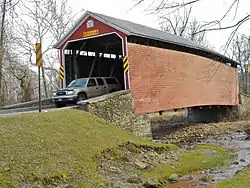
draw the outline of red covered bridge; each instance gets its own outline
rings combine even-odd
[[[229,58],[198,44],[180,37],[155,29],[127,21],[92,12],[87,11],[77,22],[65,36],[54,45],[55,48],[60,49],[61,64],[65,67],[65,79],[61,82],[61,87],[65,87],[71,81],[76,78],[92,76],[115,76],[123,84],[123,88],[131,90],[135,106],[135,112],[139,114],[145,113],[156,112],[172,109],[191,107],[231,106],[238,105],[238,92],[237,63]],[[129,69],[124,70],[122,58],[128,55]]]

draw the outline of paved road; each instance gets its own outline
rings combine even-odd
[[[90,103],[100,101],[105,99],[109,97],[111,97],[117,93],[119,92],[114,92],[116,93],[112,93],[97,97],[85,100],[86,101],[81,101],[78,103],[79,105],[70,106],[63,108],[55,108],[55,106],[54,104],[44,105],[42,107],[42,112],[46,112],[58,110],[67,109],[76,109],[87,110],[82,107],[87,103]],[[15,105],[13,106],[17,106],[17,108],[4,110],[0,110],[0,116],[6,116],[19,114],[30,113],[34,113],[38,112],[38,106],[28,107],[20,107],[18,106],[22,105],[26,104],[26,103],[22,103],[24,104]],[[33,103],[36,105],[36,103],[32,102],[27,102],[27,105],[28,104]],[[45,100],[49,100],[51,99],[47,99]],[[81,109],[80,107],[81,105]]]
[[[34,106],[36,107],[22,108],[8,110],[4,110],[0,111],[0,117],[3,116],[7,116],[20,114],[31,113],[38,113],[38,106]],[[49,105],[45,106],[42,106],[42,112],[45,112],[54,111],[68,109],[72,109],[76,108],[75,109],[79,107],[78,105],[65,107],[63,108],[55,108],[55,106],[53,105]]]

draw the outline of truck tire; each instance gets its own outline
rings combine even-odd
[[[109,92],[111,93],[116,92],[116,91],[117,90],[113,89]]]
[[[85,94],[84,93],[80,93],[77,98],[77,102],[86,100],[87,98]]]

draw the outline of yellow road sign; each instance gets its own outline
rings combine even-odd
[[[36,51],[36,66],[40,67],[42,64],[42,54],[41,43],[36,43],[35,49]]]
[[[127,71],[128,73],[129,66],[128,62],[128,58],[126,55],[123,59],[123,66],[125,74]]]
[[[99,34],[99,30],[97,29],[94,30],[83,32],[83,37],[87,37],[94,36]]]
[[[250,65],[246,64],[245,65],[245,72],[248,73],[248,66]]]
[[[64,68],[61,64],[59,72],[61,74],[59,76],[61,80],[64,80]]]

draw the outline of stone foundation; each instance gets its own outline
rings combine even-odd
[[[103,96],[96,98],[87,100],[81,103],[81,108],[102,118],[118,126],[135,134],[135,135],[144,136],[151,136],[151,127],[149,118],[145,115],[136,115],[134,112],[134,105],[132,101],[131,93],[128,91],[121,91],[114,93]]]

